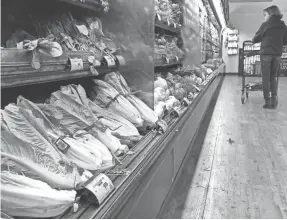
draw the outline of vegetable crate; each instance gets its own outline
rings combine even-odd
[[[242,104],[244,104],[246,99],[248,99],[249,95],[249,91],[261,91],[262,89],[262,82],[254,82],[246,84],[246,76],[260,76],[262,75],[261,68],[260,57],[259,53],[260,49],[260,44],[259,46],[254,44],[250,41],[244,41],[243,44],[243,62],[242,83],[242,91],[241,100]]]

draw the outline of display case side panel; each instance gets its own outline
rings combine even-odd
[[[164,159],[158,169],[154,174],[154,176],[146,187],[144,193],[141,197],[128,217],[132,219],[150,219],[155,218],[158,214],[172,184],[173,175],[173,152],[172,149]]]
[[[214,80],[209,86],[208,88],[198,103],[198,104],[195,108],[194,112],[192,114],[189,118],[185,126],[185,128],[178,132],[178,139],[177,146],[174,146],[174,169],[175,175],[176,175],[188,150],[192,143],[193,139],[194,138],[190,138],[196,136],[197,129],[198,129],[211,100],[215,90],[218,86],[220,78],[219,76],[214,79]]]
[[[114,0],[110,2],[110,11],[102,14],[101,18],[103,25],[103,31],[109,38],[114,39],[119,49],[119,53],[125,58],[125,65],[121,65],[119,69],[130,87],[134,90],[140,90],[143,92],[144,102],[153,108],[153,92],[154,70],[153,52],[154,48],[154,7],[153,0],[137,1],[139,0]]]

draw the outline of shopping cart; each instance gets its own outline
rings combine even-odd
[[[262,91],[262,82],[255,82],[246,84],[246,76],[261,76],[261,68],[259,51],[260,49],[250,41],[244,41],[243,44],[243,62],[242,83],[242,90],[241,101],[243,105],[245,102],[245,100],[249,98],[249,92],[252,91]]]
[[[254,76],[261,77],[262,73],[261,68],[260,57],[259,53],[260,49],[260,45],[256,44],[254,44],[250,41],[244,41],[243,44],[243,62],[242,83],[242,88],[241,101],[243,105],[248,98],[249,98],[249,92],[252,91],[261,91],[263,90],[262,81],[260,78],[260,82],[250,82],[246,85],[246,77],[249,76]],[[279,76],[279,72],[277,75],[277,87],[278,89]]]

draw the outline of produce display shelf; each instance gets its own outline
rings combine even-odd
[[[180,34],[180,28],[176,28],[168,25],[164,23],[159,21],[155,21],[155,27],[158,28],[162,29],[163,30],[168,31],[174,34]]]
[[[168,129],[165,133],[159,134],[152,132],[145,136],[144,140],[140,142],[140,144],[133,149],[136,153],[136,155],[128,155],[123,161],[123,165],[119,165],[117,169],[124,169],[130,171],[130,175],[124,176],[119,176],[112,178],[114,184],[116,189],[104,202],[100,207],[86,201],[80,206],[80,210],[75,213],[71,212],[62,216],[62,218],[74,218],[89,219],[96,218],[94,219],[109,218],[116,218],[118,214],[139,186],[141,183],[143,177],[157,161],[159,157],[165,149],[168,143],[174,135],[174,131],[178,125],[185,123],[191,113],[196,107],[218,74],[214,74],[213,76],[192,103],[183,113],[179,118],[175,118],[170,121]]]
[[[72,72],[68,71],[54,72],[56,71],[46,72],[38,72],[36,71],[28,73],[23,73],[20,69],[19,71],[12,73],[14,74],[9,74],[1,73],[1,89],[10,88],[20,86],[30,85],[44,83],[73,79],[88,77],[92,77],[94,76],[91,72],[90,70],[76,71]],[[99,68],[97,70],[100,76],[101,75],[111,72],[111,68]]]
[[[222,27],[218,14],[217,14],[215,6],[213,0],[208,0],[210,6],[212,11],[213,11],[214,17],[215,17],[218,24],[221,30]],[[217,27],[216,25],[215,27]]]
[[[98,60],[101,60],[101,54],[92,54],[88,52],[78,51],[74,51],[64,52],[61,57],[54,58],[46,56],[41,54],[39,56],[41,68],[37,69],[33,69],[31,65],[32,55],[31,51],[14,49],[1,49],[1,89],[7,88],[43,83],[72,79],[87,77],[91,77],[95,76],[90,69],[90,64],[87,58],[92,55]],[[82,69],[71,71],[69,60],[71,58],[77,58],[81,60],[83,65]],[[98,71],[98,75],[102,75],[112,71],[119,68],[119,66],[108,67],[102,64],[101,66],[94,68]]]
[[[180,60],[178,61],[167,63],[159,62],[155,62],[154,67],[157,68],[166,68],[175,66],[180,65],[181,65],[183,61],[183,57],[182,59],[178,59]]]
[[[99,208],[97,205],[95,205],[90,203],[83,199],[80,208],[77,213],[69,212],[62,216],[62,218],[93,218],[94,215],[101,216],[98,218],[106,218],[102,215],[105,215],[115,213],[116,208],[118,210],[124,205],[121,201],[126,197],[130,196],[131,189],[126,190],[127,187],[131,187],[134,191],[136,187],[134,184],[131,186],[131,181],[137,181],[143,171],[143,168],[147,170],[150,159],[147,155],[155,155],[157,147],[162,139],[167,136],[170,131],[174,125],[176,121],[175,119],[169,121],[169,129],[165,133],[161,135],[154,131],[149,132],[135,147],[130,149],[136,153],[132,155],[127,155],[121,159],[123,164],[122,165],[118,165],[112,170],[124,170],[130,172],[130,175],[111,176],[107,174],[113,182],[116,189],[110,195]]]
[[[211,0],[212,1],[208,0],[202,0],[203,4],[206,9],[208,15],[207,17],[208,19],[218,31],[219,30],[221,29],[221,24],[219,18],[217,19],[217,16],[213,15],[215,14],[217,15],[216,11],[212,9],[212,7],[210,3],[213,1]],[[217,25],[216,20],[218,23]],[[213,8],[215,9],[214,6]]]
[[[103,10],[102,4],[101,4],[100,0],[60,0],[58,1],[66,2],[66,3],[74,5],[82,8],[89,9],[95,11],[99,11]]]

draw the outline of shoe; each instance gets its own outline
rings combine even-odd
[[[278,97],[277,96],[273,96],[272,98],[271,96],[271,108],[274,109],[277,107],[278,103]]]
[[[264,103],[263,108],[267,109],[271,109],[271,100],[269,99],[265,99],[265,105]]]

